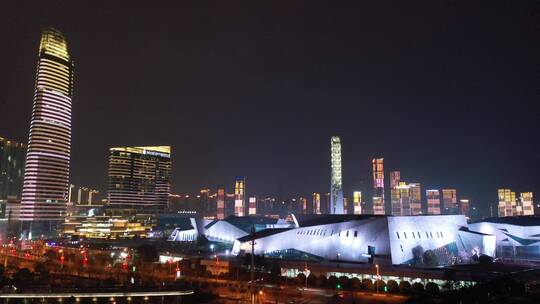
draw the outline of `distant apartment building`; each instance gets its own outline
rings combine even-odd
[[[470,203],[469,199],[460,199],[459,202],[459,214],[464,215],[468,217],[470,214]]]
[[[257,213],[257,198],[253,196],[252,196],[248,198],[248,215],[256,215]]]
[[[372,202],[373,214],[378,215],[383,215],[386,213],[385,208],[384,185],[384,158],[373,158],[372,161],[373,186],[373,193]]]
[[[26,152],[26,145],[0,137],[0,201],[9,199],[7,198],[16,199],[20,199],[21,197],[24,175],[24,171]]]
[[[237,176],[235,179],[235,183],[234,204],[234,215],[237,216],[244,216],[245,214],[245,177],[241,176]]]
[[[362,214],[362,195],[361,191],[354,191],[353,194],[353,214]]]
[[[217,187],[216,200],[216,219],[221,220],[225,218],[225,199],[226,197],[225,188],[222,184]]]
[[[458,207],[457,194],[457,190],[455,189],[442,189],[443,205],[443,214],[449,215],[454,214],[458,214],[459,212]]]
[[[509,189],[498,189],[498,197],[499,201],[498,206],[498,213],[499,217],[514,216],[534,215],[534,211],[533,192],[528,192],[521,193],[518,200],[515,193]]]
[[[437,215],[441,214],[440,203],[440,191],[438,190],[433,189],[429,190],[426,190],[427,210],[427,214],[433,215]]]
[[[520,193],[520,203],[521,215],[526,215],[524,216],[530,215],[534,215],[534,208],[533,193],[531,192],[522,192],[524,193]]]
[[[312,195],[312,199],[313,213],[316,214],[321,214],[321,198],[320,193],[313,193]]]

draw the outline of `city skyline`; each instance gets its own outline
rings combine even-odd
[[[490,98],[502,92],[491,80],[482,84],[482,99],[494,100],[495,107],[489,107],[485,102],[469,105],[468,114],[457,112],[443,103],[459,100],[458,95],[442,96],[451,88],[437,83],[440,92],[429,91],[442,107],[439,119],[424,117],[425,109],[412,116],[413,122],[403,122],[404,131],[415,131],[408,140],[420,147],[410,153],[399,139],[402,130],[389,132],[390,126],[380,129],[386,140],[378,139],[354,124],[356,120],[346,113],[361,109],[368,126],[373,116],[389,121],[412,109],[423,109],[429,105],[430,98],[422,97],[422,102],[412,102],[413,94],[397,97],[375,92],[351,94],[354,84],[345,84],[348,78],[339,77],[317,94],[310,96],[314,90],[289,90],[275,81],[269,84],[276,90],[258,101],[264,105],[261,111],[243,101],[232,103],[229,99],[235,96],[246,98],[258,92],[251,90],[222,95],[225,104],[214,109],[215,104],[206,102],[211,96],[202,97],[202,104],[196,104],[199,97],[194,90],[203,84],[214,88],[218,82],[199,74],[184,87],[191,95],[182,95],[180,106],[163,102],[171,93],[166,86],[176,89],[172,82],[164,78],[154,80],[148,75],[138,75],[144,82],[149,81],[150,92],[135,86],[127,62],[115,56],[128,52],[132,46],[118,44],[111,50],[122,68],[111,75],[120,79],[119,85],[127,95],[120,94],[99,74],[108,65],[102,49],[88,48],[97,38],[91,34],[90,28],[71,18],[40,18],[7,35],[17,46],[20,68],[6,62],[7,69],[14,72],[13,80],[19,85],[8,85],[12,80],[2,84],[3,91],[10,91],[4,103],[11,111],[6,124],[0,124],[0,136],[26,143],[32,90],[23,90],[33,85],[31,77],[35,72],[35,44],[43,23],[53,23],[70,38],[70,48],[77,58],[77,102],[74,106],[72,183],[95,186],[104,192],[107,178],[107,150],[109,146],[170,144],[176,152],[174,157],[175,167],[172,186],[175,192],[194,192],[201,188],[224,184],[230,189],[233,177],[241,173],[249,178],[249,194],[270,195],[306,195],[313,192],[327,192],[329,157],[326,145],[329,136],[336,135],[343,139],[343,187],[347,198],[356,190],[363,191],[368,199],[371,188],[370,158],[385,157],[385,174],[392,170],[409,173],[403,179],[418,181],[427,189],[453,188],[487,212],[488,205],[497,203],[496,189],[505,187],[521,192],[530,191],[538,193],[538,172],[523,169],[538,167],[538,158],[530,152],[535,146],[535,126],[517,123],[519,118],[534,117],[538,110],[530,104],[526,81],[520,84],[512,83],[512,92],[524,86],[517,105],[530,108],[526,113],[496,109],[513,96],[502,94],[503,98]],[[133,132],[104,134],[100,129],[114,130],[115,114],[121,108],[127,112],[121,116],[128,121],[147,120],[162,132],[143,133],[134,123]],[[143,96],[135,105],[139,105],[156,89],[164,93],[152,100],[166,111],[156,111],[149,117],[146,111],[129,110],[125,103],[139,93]],[[218,111],[224,111],[233,122],[231,126],[251,126],[243,134],[227,135],[229,128],[222,130],[213,123],[194,123],[192,116],[207,122],[215,118]],[[96,33],[105,35],[105,46],[124,28],[114,20],[104,17],[104,25],[97,25]],[[283,114],[280,101],[274,107],[267,104],[282,97],[288,99],[298,95],[302,101],[312,97],[316,101],[309,109],[301,102],[294,104]],[[511,153],[497,144],[500,137],[517,133],[521,149]],[[351,98],[338,98],[339,112],[327,107],[342,85]],[[188,56],[169,57],[180,70],[183,66],[193,72]],[[495,131],[489,132],[493,122],[508,115],[514,117],[516,123],[508,126],[495,125]],[[348,73],[364,66],[372,72],[377,68],[368,62],[353,61]],[[218,71],[220,81],[227,67],[220,63],[214,67],[205,66],[205,72]],[[459,101],[454,105],[465,106],[478,92],[461,91],[467,101]],[[299,113],[311,114],[318,123],[311,123],[301,114],[299,122],[292,119]],[[403,77],[400,81],[411,81],[417,86],[431,83],[425,79],[410,79]],[[167,70],[164,63],[153,67],[143,66],[144,71]],[[395,83],[388,84],[389,75],[377,78],[387,84],[380,87],[399,88]],[[318,74],[301,83],[320,81],[330,76]],[[214,60],[208,53],[196,55],[198,61]],[[289,70],[288,66],[280,66],[283,71],[272,71],[269,75],[276,77]],[[157,49],[167,54],[175,48],[159,45]],[[340,63],[327,58],[321,66],[333,66]],[[233,84],[243,79],[242,75],[233,73]],[[139,60],[144,54],[135,52],[129,59]],[[395,54],[386,54],[388,60],[403,58]],[[436,53],[435,59],[448,59],[446,54]],[[265,124],[282,126],[270,132]],[[323,51],[315,53],[315,58],[326,59]],[[10,46],[5,51],[8,59],[15,48]],[[258,133],[268,134],[264,140],[253,137]],[[308,61],[301,71],[307,71],[314,62]],[[302,57],[290,55],[283,58],[296,61]],[[271,31],[273,37],[287,40],[291,37],[283,37]],[[381,45],[367,48],[368,52],[375,52]],[[252,63],[265,57],[247,57]],[[361,106],[353,106],[348,103],[361,100]],[[414,67],[399,65],[403,72]],[[344,25],[331,23],[336,31]],[[457,87],[468,85],[455,79]],[[298,25],[292,20],[286,19],[295,29]],[[304,50],[298,44],[291,52]],[[314,25],[324,25],[324,21],[312,21]],[[96,131],[100,133],[99,140],[93,140]],[[256,72],[265,75],[265,70],[260,67]],[[435,145],[431,139],[434,135],[439,140]],[[99,60],[92,59],[95,49]],[[344,36],[344,41],[351,41],[352,37]],[[211,40],[201,45],[212,46]],[[333,48],[325,48],[334,56]],[[297,80],[303,80],[305,76],[297,75]],[[399,105],[408,100],[407,107]],[[442,123],[439,129],[431,127]],[[519,65],[526,73],[528,68]],[[143,32],[141,37],[151,37]],[[477,44],[475,50],[483,50]],[[240,31],[241,36],[250,34]]]

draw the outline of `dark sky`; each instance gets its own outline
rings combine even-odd
[[[506,186],[518,191],[534,190],[540,198],[539,117],[540,59],[540,5],[532,1],[386,1],[323,2],[315,1],[180,1],[113,1],[76,1],[4,1],[0,6],[0,67],[0,136],[26,141],[31,113],[36,59],[41,27],[51,25],[66,33],[76,68],[73,116],[72,182],[105,189],[108,147],[126,145],[171,145],[173,149],[173,191],[184,193],[221,184],[232,187],[234,175],[247,175],[249,193],[290,195],[329,191],[329,136],[340,135],[343,143],[344,185],[347,193],[357,190],[370,191],[370,157],[383,156],[387,170],[399,169],[407,181],[422,183],[423,188],[457,187],[459,196],[466,196],[483,208],[496,201],[496,188]]]

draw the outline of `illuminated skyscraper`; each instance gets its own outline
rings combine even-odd
[[[248,201],[249,207],[248,211],[248,215],[256,215],[257,213],[257,209],[256,204],[257,206],[257,201],[256,197],[249,197]]]
[[[343,214],[344,212],[343,192],[342,183],[342,166],[341,143],[340,138],[334,135],[331,139],[331,184],[330,211],[331,214]]]
[[[319,193],[313,193],[312,197],[313,211],[314,214],[321,214],[321,198]]]
[[[374,158],[372,161],[373,180],[374,184],[373,193],[373,214],[380,215],[385,215],[385,209],[384,186],[384,171],[383,158]]]
[[[143,210],[146,212],[164,210],[168,204],[168,198],[170,191],[170,182],[172,165],[171,158],[171,151],[170,146],[149,146],[145,147],[118,147],[110,148],[108,178],[108,204],[114,212],[131,214]]]
[[[64,220],[68,193],[71,143],[71,118],[74,70],[64,35],[60,31],[50,28],[45,28],[42,32],[38,58],[36,81],[28,144],[20,214],[20,219],[23,223],[24,232],[39,231],[45,233],[53,231]]]
[[[8,140],[0,137],[0,200],[5,200],[9,197],[12,199],[20,199],[21,197],[24,174],[24,165],[26,153],[26,148],[24,144]]]
[[[353,194],[353,213],[356,214],[362,214],[362,208],[361,203],[362,201],[361,196],[361,192],[359,191],[354,191]]]
[[[442,189],[443,203],[443,214],[457,214],[459,213],[457,200],[457,190],[455,189]]]
[[[241,176],[237,176],[235,179],[235,193],[234,214],[236,216],[244,216],[245,212],[245,177]]]
[[[515,192],[514,192],[509,189],[498,189],[498,197],[499,201],[498,208],[498,213],[499,217],[512,216],[517,215],[517,210],[516,197]]]
[[[521,215],[527,216],[528,215],[535,215],[534,210],[533,193],[531,192],[523,192],[525,193],[520,193],[520,203]]]
[[[427,212],[428,214],[437,215],[441,214],[440,205],[440,194],[439,190],[426,190],[427,204]]]
[[[220,220],[225,218],[225,195],[226,195],[224,186],[220,185],[217,189],[216,199],[217,211],[216,217],[219,221]]]

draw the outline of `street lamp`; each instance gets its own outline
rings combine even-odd
[[[376,269],[376,283],[375,281],[376,287],[376,292],[379,293],[379,287],[378,280],[380,280],[379,267],[379,265],[377,264],[375,265]]]

